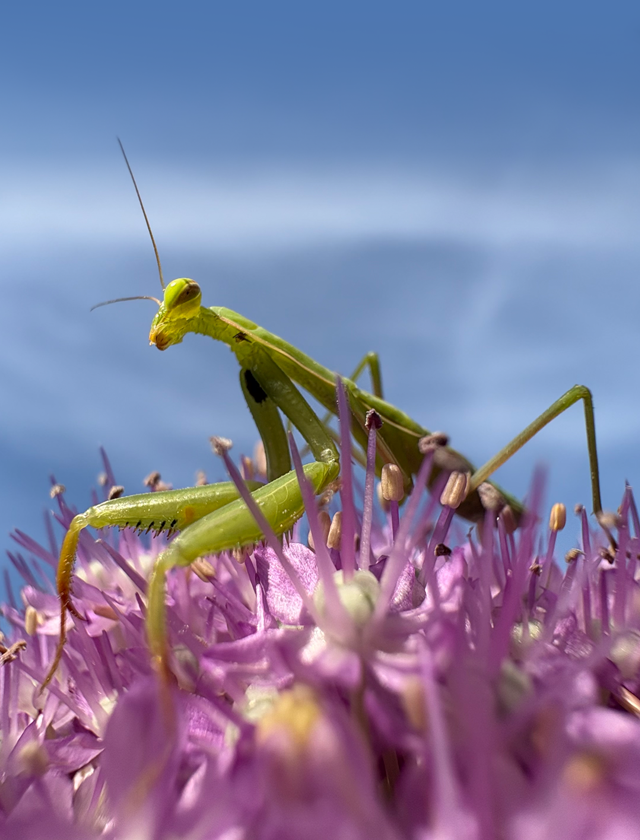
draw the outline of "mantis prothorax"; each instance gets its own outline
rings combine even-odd
[[[200,286],[192,279],[177,278],[165,286],[158,253],[135,179],[121,145],[153,244],[164,294],[154,317],[149,334],[150,343],[162,351],[181,342],[187,333],[203,334],[228,345],[239,363],[241,388],[263,442],[267,461],[267,485],[250,485],[254,499],[276,535],[286,533],[303,513],[302,495],[291,463],[287,437],[281,417],[281,411],[306,441],[315,460],[303,469],[316,494],[322,493],[339,475],[339,453],[325,422],[319,418],[296,386],[303,388],[329,412],[335,415],[337,375],[292,345],[238,313],[222,307],[202,307]],[[84,527],[129,526],[141,529],[180,531],[158,558],[148,586],[147,633],[152,655],[161,673],[169,674],[165,610],[165,575],[173,566],[189,566],[196,558],[257,543],[264,535],[233,484],[228,483],[119,498],[94,506],[73,519],[62,545],[56,582],[61,602],[61,631],[56,653],[43,687],[52,679],[63,653],[68,611],[81,618],[71,600],[71,577],[79,535]],[[352,433],[357,444],[366,450],[367,440],[365,421],[368,410],[375,410],[383,422],[377,433],[377,471],[386,463],[397,464],[408,488],[423,461],[418,442],[430,432],[383,398],[378,357],[369,352],[351,379],[342,379],[352,417]],[[482,467],[476,471],[467,459],[448,447],[439,447],[440,458],[430,476],[431,485],[440,471],[453,469],[470,473],[467,494],[457,512],[473,522],[485,516],[481,488],[494,472],[541,429],[580,399],[584,404],[594,513],[601,511],[593,403],[589,389],[578,384],[564,394]],[[365,367],[370,369],[374,394],[361,389],[354,380]],[[492,484],[517,517],[523,512],[523,504]]]

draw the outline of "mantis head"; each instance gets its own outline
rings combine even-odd
[[[135,178],[122,144],[118,138],[118,142],[135,189],[153,247],[158,269],[160,283],[164,292],[163,302],[151,296],[141,296],[122,298],[101,303],[91,309],[124,300],[149,299],[156,302],[159,308],[152,322],[148,340],[160,350],[181,342],[185,333],[193,328],[193,321],[198,317],[201,301],[201,290],[196,282],[187,278],[177,278],[165,286],[159,254],[153,234]]]
[[[164,290],[164,297],[152,322],[149,337],[150,343],[155,345],[159,350],[163,350],[170,346],[181,342],[185,333],[189,331],[193,321],[198,315],[201,303],[201,291],[199,285],[193,280],[186,278],[178,278],[169,283]]]

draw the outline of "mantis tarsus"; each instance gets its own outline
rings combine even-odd
[[[285,533],[303,513],[302,497],[291,461],[281,411],[304,438],[315,460],[303,468],[317,495],[339,476],[339,453],[325,423],[319,418],[296,386],[303,388],[329,412],[335,414],[337,374],[322,366],[297,348],[236,312],[222,307],[202,307],[200,286],[192,279],[177,278],[165,286],[158,252],[132,170],[121,146],[152,241],[164,294],[163,301],[152,298],[159,306],[150,328],[149,341],[162,351],[180,342],[187,333],[199,333],[226,343],[239,361],[241,388],[266,449],[268,484],[249,488],[275,534]],[[161,673],[168,673],[164,582],[167,571],[176,566],[188,566],[198,557],[252,544],[262,539],[262,532],[232,483],[117,498],[95,506],[74,517],[62,545],[56,581],[61,603],[61,631],[56,653],[43,687],[50,682],[61,659],[65,640],[67,611],[82,619],[71,600],[71,576],[79,536],[84,527],[131,526],[147,530],[180,532],[160,556],[150,579],[147,622],[149,646]],[[382,397],[377,354],[369,353],[356,370],[370,368],[374,394],[360,388],[354,379],[342,379],[352,417],[352,432],[356,443],[366,450],[365,418],[368,411],[374,409],[383,421],[377,433],[377,468],[388,462],[398,466],[408,487],[423,461],[418,444],[430,432]],[[467,494],[457,512],[473,522],[483,517],[485,511],[478,490],[496,470],[541,429],[578,400],[584,403],[594,513],[601,510],[593,405],[590,390],[577,384],[563,395],[478,471],[462,455],[444,446],[440,452],[446,456],[439,469],[459,469],[470,474]],[[517,516],[523,512],[522,503],[496,488]],[[432,471],[431,484],[437,477],[438,469]]]

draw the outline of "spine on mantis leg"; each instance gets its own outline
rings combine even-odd
[[[80,619],[85,619],[75,608],[71,599],[71,581],[78,543],[82,530],[88,526],[99,528],[112,526],[119,527],[132,527],[141,531],[172,532],[183,529],[204,516],[238,498],[238,490],[231,481],[216,484],[157,493],[147,493],[105,501],[74,517],[63,541],[57,572],[57,588],[60,600],[61,621],[59,639],[53,661],[40,690],[47,686],[53,677],[62,658],[66,636],[66,619],[68,611]],[[252,489],[263,486],[255,482],[248,482]]]
[[[169,675],[165,598],[165,574],[175,566],[189,566],[196,558],[258,543],[263,539],[264,534],[243,500],[239,499],[202,518],[174,539],[158,559],[149,582],[147,624],[147,636],[154,663],[162,676]],[[295,471],[290,472],[253,492],[252,497],[277,536],[290,530],[304,512],[303,500]],[[304,465],[304,472],[317,496],[339,475],[339,461],[315,462]]]

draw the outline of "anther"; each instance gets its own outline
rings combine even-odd
[[[503,525],[505,533],[512,534],[517,530],[518,524],[517,519],[511,506],[506,504],[499,514],[499,518]]]
[[[256,443],[254,449],[253,458],[257,474],[266,476],[267,472],[267,462],[264,444],[261,440]]]
[[[404,489],[402,473],[399,467],[395,464],[388,463],[383,465],[381,473],[381,479],[380,484],[382,497],[387,501],[394,501],[398,502],[402,500],[404,496]]]
[[[583,551],[579,549],[574,547],[569,550],[565,555],[565,561],[568,565],[574,562],[582,555],[584,555]]]
[[[497,488],[488,482],[483,482],[477,489],[482,505],[485,511],[492,511],[497,515],[506,506],[506,501],[504,497]]]
[[[247,560],[249,555],[249,551],[247,547],[236,547],[231,550],[231,555],[236,562],[240,565],[244,565]]]
[[[604,560],[611,564],[615,563],[615,550],[610,546],[609,546],[599,548],[599,556]]]
[[[388,500],[384,498],[382,487],[382,484],[379,482],[376,487],[376,491],[378,502],[382,510],[386,513],[390,510],[390,504]]]
[[[191,565],[190,567],[195,574],[204,582],[209,582],[215,575],[215,571],[213,565],[205,558],[197,558]]]
[[[449,477],[440,498],[441,505],[450,507],[455,510],[466,497],[470,478],[470,472],[463,472],[453,471]]]
[[[330,483],[318,499],[318,505],[321,507],[325,507],[329,505],[335,495],[341,488],[341,482],[339,478]]]
[[[434,552],[436,557],[445,556],[449,557],[452,553],[452,550],[446,544],[442,543],[438,543],[435,547]]]
[[[28,605],[25,610],[25,617],[24,622],[25,632],[30,636],[35,636],[39,622],[38,613],[35,607]]]
[[[326,546],[331,525],[331,518],[329,514],[325,509],[318,512],[318,522],[324,543]],[[308,545],[311,550],[315,551],[315,546],[311,530],[308,536]]]
[[[549,525],[550,530],[555,532],[563,530],[566,524],[566,506],[562,503],[557,503],[552,506],[550,514]]]
[[[449,436],[443,432],[434,432],[421,438],[418,442],[418,448],[421,454],[426,454],[439,448],[446,447],[449,442]]]
[[[232,447],[232,441],[227,438],[214,436],[210,438],[210,442],[213,450],[216,455],[220,456],[224,453],[228,452]]]
[[[157,471],[153,471],[143,480],[143,485],[149,487],[150,490],[154,492],[161,492],[171,489],[171,485],[164,482],[161,479],[160,473]]]
[[[245,481],[249,480],[253,480],[255,476],[254,469],[254,465],[252,459],[248,457],[243,455],[241,458],[241,469],[243,477]]]
[[[145,477],[143,481],[143,485],[153,490],[157,486],[161,479],[160,473],[157,471],[153,471]]]
[[[108,619],[115,621],[118,621],[119,619],[118,613],[111,606],[107,604],[97,604],[92,607],[94,613],[99,616]]]
[[[203,470],[197,470],[195,478],[195,486],[204,486],[208,484],[206,475]]]
[[[62,494],[66,491],[66,487],[62,484],[54,484],[50,490],[50,497],[53,499]]]
[[[365,429],[369,432],[372,428],[376,430],[381,428],[382,424],[382,420],[379,414],[373,409],[371,409],[366,413],[365,422]]]
[[[107,499],[111,500],[119,498],[123,495],[124,491],[124,486],[120,485],[115,485],[110,488]]]
[[[616,699],[622,708],[640,718],[640,699],[628,689],[621,685],[616,695]]]
[[[621,523],[620,517],[617,513],[610,511],[600,511],[596,513],[596,518],[601,527],[607,531],[608,531],[614,528],[619,528]]]
[[[337,511],[333,516],[327,538],[327,544],[329,548],[335,549],[339,549],[341,544],[341,527],[342,511]]]

